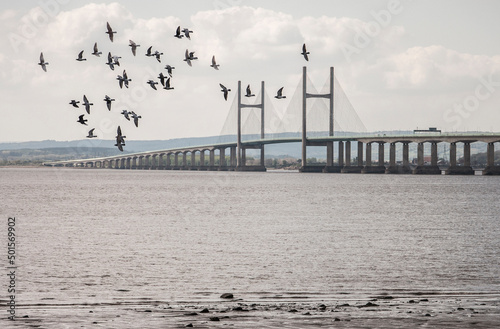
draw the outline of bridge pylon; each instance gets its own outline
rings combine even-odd
[[[241,140],[241,112],[243,108],[261,108],[261,127],[260,138],[264,139],[265,135],[264,130],[265,124],[264,120],[265,98],[265,84],[263,80],[261,83],[261,100],[260,104],[242,104],[241,99],[241,81],[238,81],[238,102],[237,125],[237,142],[236,153],[237,155],[235,171],[266,171],[264,160],[264,143],[257,145],[244,145]],[[246,149],[260,149],[260,164],[258,165],[246,166]]]
[[[303,92],[302,105],[302,165],[300,169],[301,172],[317,172],[321,171],[326,172],[340,172],[341,167],[334,167],[333,164],[334,150],[333,145],[333,141],[321,142],[317,143],[307,140],[307,98],[325,98],[329,99],[329,136],[334,136],[334,67],[330,67],[330,80],[329,93],[325,94],[315,94],[307,93],[307,67],[303,66],[303,79],[302,88]],[[325,167],[321,166],[307,166],[307,146],[326,146],[327,150],[327,163]]]

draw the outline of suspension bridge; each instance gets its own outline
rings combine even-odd
[[[443,174],[438,165],[438,143],[447,143],[449,150],[449,167],[445,170],[445,174],[464,175],[473,175],[475,172],[471,166],[471,144],[478,142],[487,143],[487,162],[482,175],[500,175],[500,166],[496,165],[494,157],[495,143],[500,142],[500,133],[442,133],[436,130],[430,130],[411,134],[393,135],[368,134],[364,125],[346,96],[334,74],[334,68],[331,67],[328,81],[320,91],[316,90],[307,75],[307,68],[303,66],[302,79],[294,93],[284,114],[280,116],[272,105],[270,97],[266,94],[264,80],[256,97],[242,99],[241,81],[238,82],[238,89],[220,136],[235,136],[228,140],[221,137],[219,142],[212,144],[125,154],[99,158],[71,160],[43,163],[48,166],[126,169],[248,171],[266,171],[265,162],[265,146],[270,144],[293,143],[301,143],[302,162],[299,172],[354,173],[428,174]],[[323,146],[326,152],[326,163],[321,165],[307,163],[307,148]],[[247,159],[247,150],[253,150],[260,154],[258,163],[249,165]],[[417,148],[416,164],[411,165],[409,157],[409,146],[415,144]],[[457,148],[462,145],[463,163],[457,162]],[[425,161],[425,147],[430,146],[430,161]],[[389,147],[389,162],[385,161],[386,143]],[[378,157],[372,159],[373,146]],[[356,154],[351,154],[354,145]]]

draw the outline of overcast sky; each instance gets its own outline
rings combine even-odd
[[[500,2],[494,0],[470,1],[462,0],[420,1],[362,0],[262,1],[258,0],[124,1],[94,1],[42,0],[38,1],[2,1],[0,5],[0,37],[1,97],[0,142],[46,140],[74,140],[84,138],[90,128],[95,128],[99,138],[113,139],[120,124],[128,139],[141,140],[212,136],[220,134],[234,98],[238,79],[245,86],[251,84],[256,94],[263,79],[266,83],[266,92],[272,97],[281,86],[286,93],[293,93],[299,82],[303,65],[307,66],[310,79],[320,89],[327,79],[330,66],[334,66],[336,76],[368,131],[438,127],[445,131],[468,130],[500,131],[500,19]],[[164,71],[166,63],[176,67],[171,83],[174,90],[153,90],[146,82]],[[78,115],[86,113],[81,106],[78,110],[67,103],[73,99],[82,102],[84,93],[93,104],[87,127],[77,123]],[[137,128],[119,113],[124,109],[133,110],[142,117]],[[120,89],[116,77],[125,69],[132,80],[129,89]],[[174,38],[174,31],[178,25],[192,29],[191,40]],[[108,52],[123,57],[113,72],[105,63]],[[193,50],[198,58],[191,68],[183,61],[185,49]],[[144,54],[149,46],[164,53],[160,63]],[[286,100],[273,100],[273,106],[282,114],[291,98],[289,94]],[[223,100],[219,82],[231,88],[228,101]],[[307,63],[300,53],[303,42],[307,44],[311,59]],[[135,58],[130,51],[129,38],[141,45]],[[115,99],[111,112],[107,110],[103,99],[106,94]],[[105,33],[107,21],[116,32],[113,43]],[[45,73],[38,64],[41,51],[49,64]],[[100,58],[90,54],[95,41],[103,54]],[[220,66],[218,72],[209,66],[214,54]],[[74,60],[82,49],[87,60],[82,62]]]

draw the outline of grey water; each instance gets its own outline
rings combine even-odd
[[[9,216],[16,217],[18,284],[17,301],[23,305],[133,302],[147,298],[165,301],[211,301],[228,291],[245,300],[270,300],[274,299],[360,297],[376,294],[411,294],[415,293],[454,294],[499,294],[500,287],[500,177],[332,174],[310,174],[280,171],[263,173],[168,171],[141,171],[100,169],[37,168],[5,168],[0,170],[1,219],[6,223]],[[7,253],[6,224],[2,245]]]

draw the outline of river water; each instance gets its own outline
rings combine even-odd
[[[332,174],[311,174],[279,171],[263,173],[175,171],[141,171],[101,169],[41,168],[2,168],[0,172],[1,218],[6,223],[9,216],[16,218],[17,264],[16,291],[17,315],[21,316],[42,305],[54,308],[65,306],[139,304],[150,300],[170,303],[208,303],[218,301],[221,293],[231,293],[243,301],[326,300],[365,298],[372,295],[457,294],[499,295],[500,289],[500,177]],[[3,244],[6,255],[7,225],[4,225]],[[8,283],[5,278],[2,297]]]

